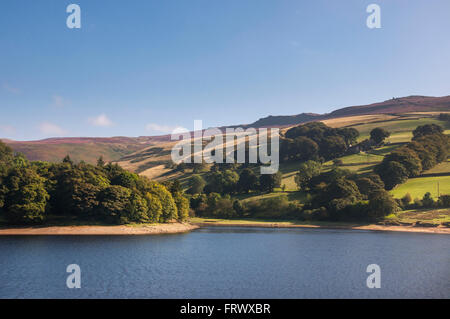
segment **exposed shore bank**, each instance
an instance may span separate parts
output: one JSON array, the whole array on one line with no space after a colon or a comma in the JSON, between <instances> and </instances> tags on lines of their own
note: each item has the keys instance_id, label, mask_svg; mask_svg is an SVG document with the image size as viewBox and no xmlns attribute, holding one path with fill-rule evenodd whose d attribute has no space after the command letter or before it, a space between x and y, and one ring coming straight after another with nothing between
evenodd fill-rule
<instances>
[{"instance_id":1,"label":"exposed shore bank","mask_svg":"<svg viewBox=\"0 0 450 319\"><path fill-rule=\"evenodd\" d=\"M426 227L404 226L379 225L373 224L367 225L337 224L327 223L315 225L313 224L297 224L286 222L268 222L236 221L230 220L224 222L216 221L185 223L154 224L152 225L134 225L100 226L96 225L68 226L19 227L12 227L8 228L4 227L0 227L0 236L5 235L149 235L168 234L185 233L201 227L248 227L271 228L294 228L323 229L338 229L361 230L386 231L409 232L443 234L450 234L450 228L446 227Z\"/></svg>"},{"instance_id":2,"label":"exposed shore bank","mask_svg":"<svg viewBox=\"0 0 450 319\"><path fill-rule=\"evenodd\" d=\"M0 236L3 235L147 235L168 234L172 234L188 232L199 227L200 226L187 223L169 223L167 224L120 225L114 226L99 226L95 225L71 226L23 227L0 228Z\"/></svg>"},{"instance_id":3,"label":"exposed shore bank","mask_svg":"<svg viewBox=\"0 0 450 319\"><path fill-rule=\"evenodd\" d=\"M331 223L311 224L298 224L290 222L256 222L248 221L248 222L240 220L235 222L233 220L221 221L215 221L210 221L192 222L192 224L202 227L251 227L274 228L289 228L328 229L338 229L361 230L387 231L408 232L443 234L450 234L450 228L446 227L427 227L405 226L383 225L372 224L366 225L358 225L337 223L335 224Z\"/></svg>"}]
</instances>

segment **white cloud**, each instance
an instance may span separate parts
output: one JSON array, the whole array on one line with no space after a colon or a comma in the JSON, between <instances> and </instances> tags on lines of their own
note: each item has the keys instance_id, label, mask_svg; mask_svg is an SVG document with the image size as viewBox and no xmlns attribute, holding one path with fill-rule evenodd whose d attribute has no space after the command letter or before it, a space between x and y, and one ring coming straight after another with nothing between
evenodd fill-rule
<instances>
[{"instance_id":1,"label":"white cloud","mask_svg":"<svg viewBox=\"0 0 450 319\"><path fill-rule=\"evenodd\" d=\"M7 125L0 125L0 132L4 134L10 135L14 135L16 131L16 130L13 126Z\"/></svg>"},{"instance_id":2,"label":"white cloud","mask_svg":"<svg viewBox=\"0 0 450 319\"><path fill-rule=\"evenodd\" d=\"M2 88L7 91L14 94L20 94L21 92L22 91L18 88L10 86L8 83L2 83Z\"/></svg>"},{"instance_id":3,"label":"white cloud","mask_svg":"<svg viewBox=\"0 0 450 319\"><path fill-rule=\"evenodd\" d=\"M46 123L42 123L39 125L39 129L41 132L42 133L46 135L54 135L52 136L58 135L60 136L66 134L66 131L60 127L56 125L51 123L45 122Z\"/></svg>"},{"instance_id":4,"label":"white cloud","mask_svg":"<svg viewBox=\"0 0 450 319\"><path fill-rule=\"evenodd\" d=\"M113 124L113 122L104 114L102 114L96 117L90 118L89 117L88 122L91 124L95 126L105 127L112 126Z\"/></svg>"},{"instance_id":5,"label":"white cloud","mask_svg":"<svg viewBox=\"0 0 450 319\"><path fill-rule=\"evenodd\" d=\"M146 125L146 130L161 133L172 133L173 131L183 129L181 130L185 129L179 126L174 126L162 125L155 123L150 123Z\"/></svg>"}]
</instances>

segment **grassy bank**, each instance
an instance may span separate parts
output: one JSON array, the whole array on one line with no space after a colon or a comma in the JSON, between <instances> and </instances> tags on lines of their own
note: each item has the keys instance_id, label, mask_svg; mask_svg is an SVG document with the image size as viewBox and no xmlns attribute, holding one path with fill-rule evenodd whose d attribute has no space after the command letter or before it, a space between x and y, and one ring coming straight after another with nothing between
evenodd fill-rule
<instances>
[{"instance_id":1,"label":"grassy bank","mask_svg":"<svg viewBox=\"0 0 450 319\"><path fill-rule=\"evenodd\" d=\"M439 185L439 194L450 194L450 176L436 176L434 177L421 177L408 179L404 184L399 185L393 190L391 192L392 195L397 198L402 198L405 194L409 193L413 199L416 198L422 199L425 193L429 192L434 199L438 199L438 183Z\"/></svg>"},{"instance_id":2,"label":"grassy bank","mask_svg":"<svg viewBox=\"0 0 450 319\"><path fill-rule=\"evenodd\" d=\"M190 223L203 227L249 227L272 228L301 228L316 229L320 228L329 229L369 230L378 231L416 232L424 233L445 234L450 234L450 228L441 226L437 227L433 227L426 223L414 225L388 224L351 223L349 222L319 222L297 221L261 220L249 219L239 219L231 220L207 218L192 218Z\"/></svg>"}]
</instances>

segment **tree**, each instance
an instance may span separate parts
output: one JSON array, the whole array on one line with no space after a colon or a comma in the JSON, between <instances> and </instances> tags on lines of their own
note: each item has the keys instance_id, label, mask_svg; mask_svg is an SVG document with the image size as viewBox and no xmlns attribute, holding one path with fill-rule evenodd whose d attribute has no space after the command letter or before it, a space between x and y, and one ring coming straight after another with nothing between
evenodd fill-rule
<instances>
[{"instance_id":1,"label":"tree","mask_svg":"<svg viewBox=\"0 0 450 319\"><path fill-rule=\"evenodd\" d=\"M370 133L370 139L374 141L377 144L381 144L385 139L386 138L390 136L390 133L384 129L379 127L375 127L377 128L372 129Z\"/></svg>"},{"instance_id":2,"label":"tree","mask_svg":"<svg viewBox=\"0 0 450 319\"><path fill-rule=\"evenodd\" d=\"M0 140L0 164L3 163L5 164L13 160L13 156L14 158L12 149Z\"/></svg>"},{"instance_id":3,"label":"tree","mask_svg":"<svg viewBox=\"0 0 450 319\"><path fill-rule=\"evenodd\" d=\"M310 160L310 161L305 162L300 164L299 170L298 172L295 176L295 181L297 185L300 189L304 189L312 178L319 175L321 173L321 169L322 167L321 163Z\"/></svg>"},{"instance_id":4,"label":"tree","mask_svg":"<svg viewBox=\"0 0 450 319\"><path fill-rule=\"evenodd\" d=\"M205 192L211 193L212 192L223 194L230 194L235 192L237 183L239 179L239 175L235 171L231 170L227 170L223 171L215 172L210 175L208 184L205 189Z\"/></svg>"},{"instance_id":5,"label":"tree","mask_svg":"<svg viewBox=\"0 0 450 319\"><path fill-rule=\"evenodd\" d=\"M405 207L411 203L412 199L411 195L409 194L411 193L406 193L404 197L401 198L401 202L403 206L404 207Z\"/></svg>"},{"instance_id":6,"label":"tree","mask_svg":"<svg viewBox=\"0 0 450 319\"><path fill-rule=\"evenodd\" d=\"M241 202L242 201L236 200L233 203L233 208L236 213L238 217L243 217L244 213L244 207Z\"/></svg>"},{"instance_id":7,"label":"tree","mask_svg":"<svg viewBox=\"0 0 450 319\"><path fill-rule=\"evenodd\" d=\"M148 213L148 208L146 199L141 196L137 191L132 191L128 204L125 211L121 214L120 221L121 223L140 222L145 222L149 221Z\"/></svg>"},{"instance_id":8,"label":"tree","mask_svg":"<svg viewBox=\"0 0 450 319\"><path fill-rule=\"evenodd\" d=\"M349 146L355 144L356 144L359 133L356 129L352 128L341 128L336 132L343 137L348 147Z\"/></svg>"},{"instance_id":9,"label":"tree","mask_svg":"<svg viewBox=\"0 0 450 319\"><path fill-rule=\"evenodd\" d=\"M135 174L124 170L122 170L115 175L111 177L111 185L118 185L127 188L135 188L137 184L138 178L139 180L138 175Z\"/></svg>"},{"instance_id":10,"label":"tree","mask_svg":"<svg viewBox=\"0 0 450 319\"><path fill-rule=\"evenodd\" d=\"M73 181L73 187L71 197L71 201L66 203L73 214L81 217L86 217L92 215L94 211L99 205L98 198L99 193L102 188L99 186L88 183L85 183L83 180Z\"/></svg>"},{"instance_id":11,"label":"tree","mask_svg":"<svg viewBox=\"0 0 450 319\"><path fill-rule=\"evenodd\" d=\"M153 182L149 188L149 193L156 195L159 199L161 203L162 207L162 212L158 222L167 222L174 219L177 219L178 217L177 207L173 198L170 192L166 188L166 187L160 184Z\"/></svg>"},{"instance_id":12,"label":"tree","mask_svg":"<svg viewBox=\"0 0 450 319\"><path fill-rule=\"evenodd\" d=\"M361 194L366 198L372 193L378 190L383 189L384 189L385 186L383 182L380 178L379 175L373 174L370 175L366 177L358 177L355 181Z\"/></svg>"},{"instance_id":13,"label":"tree","mask_svg":"<svg viewBox=\"0 0 450 319\"><path fill-rule=\"evenodd\" d=\"M217 217L226 218L233 218L237 216L236 212L233 207L233 202L228 198L220 198L215 205L215 212L214 212Z\"/></svg>"},{"instance_id":14,"label":"tree","mask_svg":"<svg viewBox=\"0 0 450 319\"><path fill-rule=\"evenodd\" d=\"M159 222L162 214L162 205L160 199L155 195L151 193L146 193L145 198L147 202L147 218L151 221L155 222Z\"/></svg>"},{"instance_id":15,"label":"tree","mask_svg":"<svg viewBox=\"0 0 450 319\"><path fill-rule=\"evenodd\" d=\"M383 190L379 190L369 195L369 206L368 217L373 220L375 220L396 212L399 208L395 200L387 191Z\"/></svg>"},{"instance_id":16,"label":"tree","mask_svg":"<svg viewBox=\"0 0 450 319\"><path fill-rule=\"evenodd\" d=\"M330 137L325 137L322 141L320 145L320 155L326 159L332 159L344 155L345 151L347 150L347 146L344 139L340 136L328 136Z\"/></svg>"},{"instance_id":17,"label":"tree","mask_svg":"<svg viewBox=\"0 0 450 319\"><path fill-rule=\"evenodd\" d=\"M329 184L323 196L325 200L323 203L326 207L327 202L331 202L331 200L336 199L344 199L351 203L353 203L361 199L362 197L356 184L354 181L344 178L339 178Z\"/></svg>"},{"instance_id":18,"label":"tree","mask_svg":"<svg viewBox=\"0 0 450 319\"><path fill-rule=\"evenodd\" d=\"M238 190L241 192L247 193L252 190L254 190L258 188L258 178L254 172L250 169L246 168L241 171L237 185Z\"/></svg>"},{"instance_id":19,"label":"tree","mask_svg":"<svg viewBox=\"0 0 450 319\"><path fill-rule=\"evenodd\" d=\"M103 158L103 156L100 156L97 161L97 166L100 167L104 167L106 163L105 162Z\"/></svg>"},{"instance_id":20,"label":"tree","mask_svg":"<svg viewBox=\"0 0 450 319\"><path fill-rule=\"evenodd\" d=\"M119 185L112 185L102 190L99 194L98 199L99 203L98 208L101 214L107 222L120 223L127 216L130 202L131 190Z\"/></svg>"},{"instance_id":21,"label":"tree","mask_svg":"<svg viewBox=\"0 0 450 319\"><path fill-rule=\"evenodd\" d=\"M435 206L435 203L430 193L431 192L428 192L424 194L422 201L423 206L427 208L431 208Z\"/></svg>"},{"instance_id":22,"label":"tree","mask_svg":"<svg viewBox=\"0 0 450 319\"><path fill-rule=\"evenodd\" d=\"M374 170L380 177L384 183L387 190L393 189L396 185L404 183L408 178L408 172L404 166L401 163L394 161L383 162L376 166Z\"/></svg>"},{"instance_id":23,"label":"tree","mask_svg":"<svg viewBox=\"0 0 450 319\"><path fill-rule=\"evenodd\" d=\"M167 186L166 186L172 195L176 194L177 193L182 193L183 191L183 189L179 180L173 180L175 181L170 181Z\"/></svg>"},{"instance_id":24,"label":"tree","mask_svg":"<svg viewBox=\"0 0 450 319\"><path fill-rule=\"evenodd\" d=\"M412 150L406 147L401 148L397 149L384 157L383 162L388 162L392 161L397 162L402 164L408 173L408 177L414 177L419 175L422 170L422 167L420 159L417 154Z\"/></svg>"},{"instance_id":25,"label":"tree","mask_svg":"<svg viewBox=\"0 0 450 319\"><path fill-rule=\"evenodd\" d=\"M440 207L442 207L446 208L450 207L450 195L441 195L439 198L438 203Z\"/></svg>"},{"instance_id":26,"label":"tree","mask_svg":"<svg viewBox=\"0 0 450 319\"><path fill-rule=\"evenodd\" d=\"M198 194L202 193L206 184L205 180L199 175L194 175L190 180L190 186L187 192L190 194Z\"/></svg>"},{"instance_id":27,"label":"tree","mask_svg":"<svg viewBox=\"0 0 450 319\"><path fill-rule=\"evenodd\" d=\"M321 122L311 122L306 124L300 125L287 130L282 141L280 152L280 156L282 160L298 160L302 161L313 160L319 160L319 156L329 160L343 155L347 150L350 145L356 143L356 139L359 135L358 131L352 128L340 128L338 129L329 127Z\"/></svg>"},{"instance_id":28,"label":"tree","mask_svg":"<svg viewBox=\"0 0 450 319\"><path fill-rule=\"evenodd\" d=\"M318 158L319 148L318 144L310 138L304 136L300 136L293 139L283 139L281 145L281 149L280 151L282 160L298 160L302 161L311 160L315 160Z\"/></svg>"},{"instance_id":29,"label":"tree","mask_svg":"<svg viewBox=\"0 0 450 319\"><path fill-rule=\"evenodd\" d=\"M444 130L443 129L442 127L436 124L425 124L427 125L418 126L413 132L413 140L414 140L427 135L440 134L442 134Z\"/></svg>"},{"instance_id":30,"label":"tree","mask_svg":"<svg viewBox=\"0 0 450 319\"><path fill-rule=\"evenodd\" d=\"M45 210L49 196L44 186L44 179L39 176L32 170L28 168L13 168L7 177L5 182L7 190L4 201L4 207L7 220L14 223L37 223L42 222L45 218Z\"/></svg>"},{"instance_id":31,"label":"tree","mask_svg":"<svg viewBox=\"0 0 450 319\"><path fill-rule=\"evenodd\" d=\"M74 164L69 155L66 155L62 161L63 163L68 164L71 166L75 165Z\"/></svg>"},{"instance_id":32,"label":"tree","mask_svg":"<svg viewBox=\"0 0 450 319\"><path fill-rule=\"evenodd\" d=\"M450 114L448 113L440 113L438 117L439 120L444 121L450 122Z\"/></svg>"},{"instance_id":33,"label":"tree","mask_svg":"<svg viewBox=\"0 0 450 319\"><path fill-rule=\"evenodd\" d=\"M273 192L274 188L276 187L280 187L281 183L282 176L280 172L278 172L274 174L262 174L259 179L259 181L260 187L262 191Z\"/></svg>"},{"instance_id":34,"label":"tree","mask_svg":"<svg viewBox=\"0 0 450 319\"><path fill-rule=\"evenodd\" d=\"M178 214L178 220L180 221L184 221L188 219L189 215L189 210L190 206L189 204L189 200L183 196L181 192L176 192L173 196L174 201L176 205Z\"/></svg>"}]
</instances>

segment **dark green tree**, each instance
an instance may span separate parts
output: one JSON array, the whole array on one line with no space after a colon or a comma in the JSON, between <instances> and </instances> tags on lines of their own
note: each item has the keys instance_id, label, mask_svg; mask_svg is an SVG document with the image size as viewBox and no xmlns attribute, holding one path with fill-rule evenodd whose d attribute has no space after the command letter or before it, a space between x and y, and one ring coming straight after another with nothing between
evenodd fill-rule
<instances>
[{"instance_id":1,"label":"dark green tree","mask_svg":"<svg viewBox=\"0 0 450 319\"><path fill-rule=\"evenodd\" d=\"M404 183L408 178L409 175L407 170L401 163L394 161L386 161L388 162L383 162L375 167L375 171L380 177L384 183L387 190L393 189L396 185Z\"/></svg>"},{"instance_id":2,"label":"dark green tree","mask_svg":"<svg viewBox=\"0 0 450 319\"><path fill-rule=\"evenodd\" d=\"M204 179L199 175L194 175L190 180L190 186L187 192L190 194L198 194L202 193L205 187L206 183Z\"/></svg>"},{"instance_id":3,"label":"dark green tree","mask_svg":"<svg viewBox=\"0 0 450 319\"><path fill-rule=\"evenodd\" d=\"M106 163L105 162L103 158L103 156L100 156L97 161L97 166L100 167L104 167Z\"/></svg>"},{"instance_id":4,"label":"dark green tree","mask_svg":"<svg viewBox=\"0 0 450 319\"><path fill-rule=\"evenodd\" d=\"M4 208L7 219L13 223L39 223L43 221L46 216L45 212L47 203L49 196L44 186L44 179L39 176L32 170L28 168L13 168L10 172L5 181L7 192L4 199Z\"/></svg>"},{"instance_id":5,"label":"dark green tree","mask_svg":"<svg viewBox=\"0 0 450 319\"><path fill-rule=\"evenodd\" d=\"M390 136L390 133L386 130L382 128L378 127L373 129L372 129L370 133L370 139L374 141L377 144L381 144L385 139L386 138Z\"/></svg>"},{"instance_id":6,"label":"dark green tree","mask_svg":"<svg viewBox=\"0 0 450 319\"><path fill-rule=\"evenodd\" d=\"M376 220L393 213L398 212L399 208L395 200L387 191L383 190L379 190L370 194L369 198L369 202L368 217L372 220Z\"/></svg>"},{"instance_id":7,"label":"dark green tree","mask_svg":"<svg viewBox=\"0 0 450 319\"><path fill-rule=\"evenodd\" d=\"M62 161L63 163L68 164L71 166L75 165L74 164L69 155L66 155Z\"/></svg>"},{"instance_id":8,"label":"dark green tree","mask_svg":"<svg viewBox=\"0 0 450 319\"><path fill-rule=\"evenodd\" d=\"M443 129L442 127L436 124L425 124L427 125L418 126L413 132L413 140L414 140L427 135L442 134L444 130Z\"/></svg>"},{"instance_id":9,"label":"dark green tree","mask_svg":"<svg viewBox=\"0 0 450 319\"><path fill-rule=\"evenodd\" d=\"M130 202L131 190L119 185L113 185L104 189L99 193L98 200L99 204L98 209L101 214L107 222L115 223L119 223L123 222L123 218L127 216Z\"/></svg>"},{"instance_id":10,"label":"dark green tree","mask_svg":"<svg viewBox=\"0 0 450 319\"><path fill-rule=\"evenodd\" d=\"M313 161L308 161L300 164L298 173L297 173L295 177L295 181L297 185L300 189L304 189L307 187L308 183L313 177L317 176L321 173L322 165L321 163Z\"/></svg>"},{"instance_id":11,"label":"dark green tree","mask_svg":"<svg viewBox=\"0 0 450 319\"><path fill-rule=\"evenodd\" d=\"M279 187L280 187L281 183L282 176L280 172L278 172L274 174L262 174L259 179L259 182L261 190L267 192L273 192L274 188Z\"/></svg>"},{"instance_id":12,"label":"dark green tree","mask_svg":"<svg viewBox=\"0 0 450 319\"><path fill-rule=\"evenodd\" d=\"M248 193L249 191L258 189L258 178L254 172L250 169L246 168L241 171L237 185L238 190L241 192Z\"/></svg>"}]
</instances>

